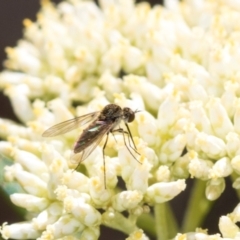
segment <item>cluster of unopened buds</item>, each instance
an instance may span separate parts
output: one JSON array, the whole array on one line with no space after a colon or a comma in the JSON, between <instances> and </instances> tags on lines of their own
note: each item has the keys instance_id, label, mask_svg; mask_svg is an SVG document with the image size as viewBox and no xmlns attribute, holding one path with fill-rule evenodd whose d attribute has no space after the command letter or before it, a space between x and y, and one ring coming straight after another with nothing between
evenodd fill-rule
<instances>
[{"instance_id":1,"label":"cluster of unopened buds","mask_svg":"<svg viewBox=\"0 0 240 240\"><path fill-rule=\"evenodd\" d=\"M199 206L202 199L213 201L220 197L225 188L225 178L231 176L236 192L240 187L240 155L239 46L240 36L237 25L240 20L240 4L236 1L181 1L167 0L164 6L151 7L148 3L135 4L132 0L101 0L98 7L93 1L67 0L55 6L50 1L43 1L36 23L26 19L24 37L15 48L6 48L8 58L5 62L6 69L0 75L0 87L9 98L15 113L22 125L6 119L0 119L0 158L4 166L2 187L9 193L11 188L10 199L16 205L26 210L26 221L13 224L3 223L0 231L4 239L99 239L101 224L127 234L127 240L141 240L150 239L149 235L155 235L163 239L240 239L240 230L237 224L240 219L239 205L229 214L219 218L220 234L211 235L194 225L206 212L198 210L198 206L192 206L184 233L174 228L176 221L165 203L174 198L186 188L186 178L196 178L195 192L201 188L204 193L198 202L192 198ZM150 212L153 207L155 218Z\"/></svg>"}]
</instances>

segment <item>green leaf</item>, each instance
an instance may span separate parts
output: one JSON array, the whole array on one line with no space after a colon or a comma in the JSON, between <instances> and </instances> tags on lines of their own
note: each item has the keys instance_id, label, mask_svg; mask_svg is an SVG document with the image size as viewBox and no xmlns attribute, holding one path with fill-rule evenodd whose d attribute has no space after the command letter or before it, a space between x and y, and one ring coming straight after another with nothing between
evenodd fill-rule
<instances>
[{"instance_id":1,"label":"green leaf","mask_svg":"<svg viewBox=\"0 0 240 240\"><path fill-rule=\"evenodd\" d=\"M4 170L5 166L9 166L12 165L13 161L6 156L0 153L0 183L1 189L0 187L1 204L2 204L8 208L11 208L11 211L10 209L8 210L12 212L10 213L20 218L24 219L24 216L26 212L25 210L16 206L11 204L10 201L9 196L14 193L17 192L19 193L24 192L24 191L20 185L16 182L9 182L5 181L4 176Z\"/></svg>"},{"instance_id":2,"label":"green leaf","mask_svg":"<svg viewBox=\"0 0 240 240\"><path fill-rule=\"evenodd\" d=\"M4 181L4 170L5 166L8 166L12 164L13 162L12 160L8 158L4 155L1 153L0 154L0 184L2 185Z\"/></svg>"},{"instance_id":3,"label":"green leaf","mask_svg":"<svg viewBox=\"0 0 240 240\"><path fill-rule=\"evenodd\" d=\"M7 195L11 195L12 193L19 192L24 192L24 191L20 185L16 182L9 182L5 181L4 176L4 170L6 166L8 166L12 165L13 161L11 159L4 155L5 154L0 153L0 184L5 193L7 193Z\"/></svg>"}]
</instances>

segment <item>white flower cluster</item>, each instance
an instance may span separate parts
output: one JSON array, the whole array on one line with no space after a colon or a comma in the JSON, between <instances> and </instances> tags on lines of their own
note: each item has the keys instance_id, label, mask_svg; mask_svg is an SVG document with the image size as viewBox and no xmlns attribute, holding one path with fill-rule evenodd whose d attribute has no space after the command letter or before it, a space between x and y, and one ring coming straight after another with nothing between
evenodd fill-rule
<instances>
[{"instance_id":1,"label":"white flower cluster","mask_svg":"<svg viewBox=\"0 0 240 240\"><path fill-rule=\"evenodd\" d=\"M0 137L6 140L0 142L0 153L13 161L13 165L5 167L5 181L17 181L26 192L11 194L11 200L15 205L25 208L32 215L24 223L4 224L0 231L4 239L99 239L101 224L117 229L129 235L128 239L148 239L145 233L136 226L137 217L149 210L146 206L160 204L172 199L185 189L185 180L189 176L206 181L206 197L210 200L218 199L225 187L224 178L234 173L235 179L233 185L237 190L240 186L240 150L240 90L239 51L240 33L238 25L240 18L240 3L236 1L187 0L180 2L173 0L167 0L164 7L156 6L152 9L148 3L135 4L130 0L100 0L100 8L92 1L67 0L54 7L49 1L44 1L36 22L25 20L25 36L15 48L7 48L8 58L5 62L6 70L0 74L0 86L9 98L16 114L24 125L20 125L8 120L0 119ZM106 169L103 168L102 142L79 167L82 171L72 171L76 166L71 163L72 147L78 136L74 131L61 136L49 139L42 139L43 130L57 123L91 112L103 109L109 103L114 103L120 106L138 110L135 121L129 124L139 154L137 163L126 147L122 135L110 136L105 153ZM236 224L240 219L238 207L228 216L222 216L219 225L223 238L240 239L240 230ZM197 239L221 239L220 235L211 236L198 230L194 233L177 235L175 239L191 239L193 235ZM126 190L119 190L117 186L120 177L125 182ZM107 189L104 186L104 173L106 176ZM123 214L124 210L128 212L128 218ZM183 154L185 147L188 153Z\"/></svg>"}]
</instances>

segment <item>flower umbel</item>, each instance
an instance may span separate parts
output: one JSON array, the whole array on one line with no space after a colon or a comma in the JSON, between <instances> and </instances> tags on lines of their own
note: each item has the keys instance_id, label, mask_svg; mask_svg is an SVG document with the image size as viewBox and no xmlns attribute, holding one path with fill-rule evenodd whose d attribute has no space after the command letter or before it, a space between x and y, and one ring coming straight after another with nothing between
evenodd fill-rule
<instances>
[{"instance_id":1,"label":"flower umbel","mask_svg":"<svg viewBox=\"0 0 240 240\"><path fill-rule=\"evenodd\" d=\"M229 214L220 218L219 227L221 234L209 235L205 230L197 229L210 207L209 201L216 200L225 189L225 177L232 176L234 189L239 189L240 158L239 95L239 44L238 23L240 19L239 4L235 1L216 3L210 0L196 1L166 1L164 6L157 6L153 8L147 3L136 4L130 0L101 0L99 8L93 1L65 0L55 7L50 1L43 1L36 23L26 19L24 37L15 48L7 48L8 59L4 62L6 69L0 75L0 87L9 98L21 125L7 119L0 119L0 154L2 160L10 159L12 164L4 167L5 182L17 182L23 190L11 194L10 199L16 205L25 209L28 213L25 222L10 224L4 223L0 229L3 239L99 239L101 225L116 229L128 235L127 239L149 239L148 235L154 234L163 239L173 238L178 239L194 238L199 239L239 239L240 231L237 224L240 220L238 206ZM41 134L54 124L79 116L101 110L110 102L122 107L128 107L137 112L134 121L128 124L139 155L135 152L133 157L129 152L122 134L110 134L105 151L105 170L103 164L103 149L104 141L98 142L95 149L76 170L72 160L76 157L72 151L74 143L86 125L77 130L52 138L44 139ZM165 203L177 196L186 186L185 180L189 177L198 179L188 212L188 216L182 229L173 229L176 224L171 212ZM193 202L204 208L199 212ZM149 206L153 206L155 219L151 214ZM106 188L103 176L106 170ZM199 193L203 193L199 201ZM207 204L199 204L200 200ZM119 183L123 180L123 186Z\"/></svg>"}]
</instances>

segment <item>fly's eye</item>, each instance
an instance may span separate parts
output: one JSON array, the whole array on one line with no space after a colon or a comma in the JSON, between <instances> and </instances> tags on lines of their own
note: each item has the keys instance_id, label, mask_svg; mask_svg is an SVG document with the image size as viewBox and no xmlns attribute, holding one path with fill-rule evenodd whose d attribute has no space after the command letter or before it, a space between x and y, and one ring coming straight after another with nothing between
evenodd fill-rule
<instances>
[{"instance_id":1,"label":"fly's eye","mask_svg":"<svg viewBox=\"0 0 240 240\"><path fill-rule=\"evenodd\" d=\"M135 117L135 113L129 108L124 108L123 111L123 113L125 121L130 123L130 122L134 121Z\"/></svg>"},{"instance_id":2,"label":"fly's eye","mask_svg":"<svg viewBox=\"0 0 240 240\"><path fill-rule=\"evenodd\" d=\"M130 122L134 121L135 117L134 111L133 113L129 113L128 120L128 122Z\"/></svg>"}]
</instances>

